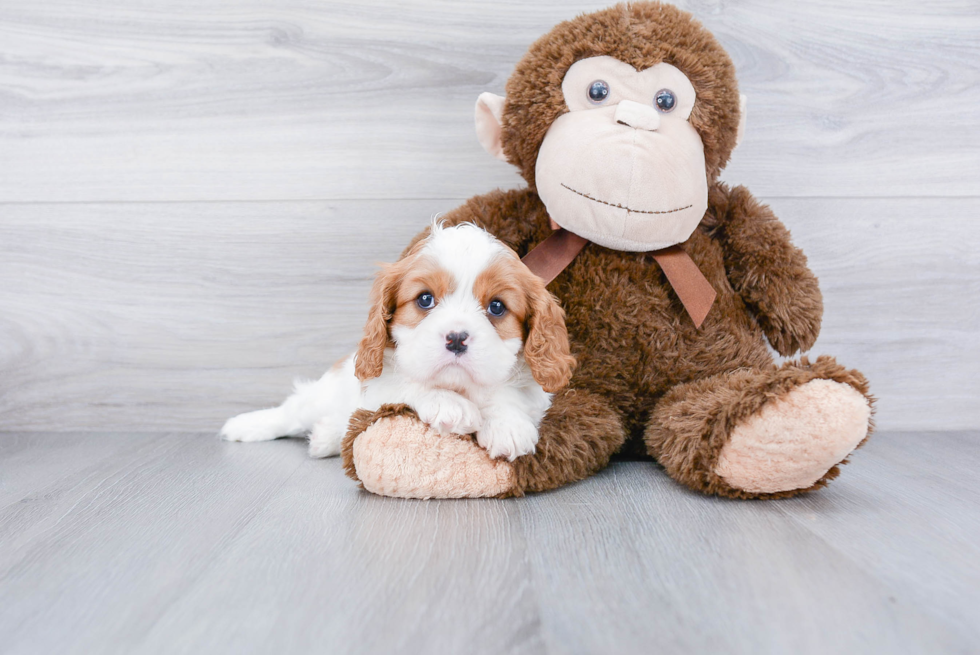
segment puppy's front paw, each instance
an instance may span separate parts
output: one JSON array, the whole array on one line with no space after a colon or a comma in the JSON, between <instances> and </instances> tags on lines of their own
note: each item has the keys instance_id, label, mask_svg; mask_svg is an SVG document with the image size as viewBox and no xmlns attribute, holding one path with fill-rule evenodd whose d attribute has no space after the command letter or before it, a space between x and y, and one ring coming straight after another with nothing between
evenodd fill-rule
<instances>
[{"instance_id":1,"label":"puppy's front paw","mask_svg":"<svg viewBox=\"0 0 980 655\"><path fill-rule=\"evenodd\" d=\"M507 417L495 416L487 419L483 427L477 434L477 440L480 446L487 450L491 458L505 458L511 462L518 457L534 452L539 436L538 430L532 422L525 417Z\"/></svg>"},{"instance_id":2,"label":"puppy's front paw","mask_svg":"<svg viewBox=\"0 0 980 655\"><path fill-rule=\"evenodd\" d=\"M462 435L471 434L481 428L482 418L478 407L472 402L457 393L445 392L418 402L414 408L418 414L420 419L441 434L457 434Z\"/></svg>"},{"instance_id":3,"label":"puppy's front paw","mask_svg":"<svg viewBox=\"0 0 980 655\"><path fill-rule=\"evenodd\" d=\"M220 434L223 439L231 441L250 442L271 440L283 436L280 413L278 408L273 408L240 414L228 420L221 429Z\"/></svg>"}]
</instances>

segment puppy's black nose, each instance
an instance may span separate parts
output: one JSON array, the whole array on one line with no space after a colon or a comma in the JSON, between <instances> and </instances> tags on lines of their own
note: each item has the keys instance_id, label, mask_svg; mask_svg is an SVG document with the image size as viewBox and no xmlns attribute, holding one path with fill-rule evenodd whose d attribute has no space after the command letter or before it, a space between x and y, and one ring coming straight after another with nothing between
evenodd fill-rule
<instances>
[{"instance_id":1,"label":"puppy's black nose","mask_svg":"<svg viewBox=\"0 0 980 655\"><path fill-rule=\"evenodd\" d=\"M452 332L446 335L446 349L458 355L460 355L467 350L467 346L464 342L469 336L467 332L456 333L458 332Z\"/></svg>"}]
</instances>

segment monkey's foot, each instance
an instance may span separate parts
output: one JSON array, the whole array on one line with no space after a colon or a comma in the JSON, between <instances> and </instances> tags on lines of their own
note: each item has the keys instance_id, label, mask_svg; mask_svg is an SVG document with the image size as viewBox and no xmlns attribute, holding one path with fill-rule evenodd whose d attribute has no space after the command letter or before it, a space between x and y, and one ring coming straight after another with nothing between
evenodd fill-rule
<instances>
[{"instance_id":1,"label":"monkey's foot","mask_svg":"<svg viewBox=\"0 0 980 655\"><path fill-rule=\"evenodd\" d=\"M868 399L851 385L826 379L815 379L796 388L783 396L768 402L755 414L745 419L734 427L712 470L733 488L754 493L776 493L809 488L845 459L868 435L871 409Z\"/></svg>"},{"instance_id":2,"label":"monkey's foot","mask_svg":"<svg viewBox=\"0 0 980 655\"><path fill-rule=\"evenodd\" d=\"M661 399L650 418L645 436L648 450L674 479L700 492L736 498L785 498L823 487L840 473L839 464L871 434L874 399L861 372L846 369L829 356L811 362L807 357L775 367L744 367L674 387Z\"/></svg>"},{"instance_id":3,"label":"monkey's foot","mask_svg":"<svg viewBox=\"0 0 980 655\"><path fill-rule=\"evenodd\" d=\"M343 443L341 452L347 474L360 482L366 490L379 495L418 499L438 498L493 497L502 495L516 487L516 477L512 463L494 459L470 437L456 435L442 436L418 419L410 407L402 406L384 406L376 413L360 411L352 417L350 429Z\"/></svg>"}]
</instances>

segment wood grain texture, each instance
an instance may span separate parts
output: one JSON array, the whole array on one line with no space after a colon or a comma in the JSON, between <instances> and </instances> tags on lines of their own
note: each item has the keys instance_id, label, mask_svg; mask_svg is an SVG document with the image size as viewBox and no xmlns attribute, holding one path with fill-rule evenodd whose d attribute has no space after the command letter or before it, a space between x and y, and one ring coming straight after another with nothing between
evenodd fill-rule
<instances>
[{"instance_id":1,"label":"wood grain texture","mask_svg":"<svg viewBox=\"0 0 980 655\"><path fill-rule=\"evenodd\" d=\"M362 331L368 290L376 261L392 260L432 215L452 209L461 200L263 203L211 203L6 205L0 234L0 430L152 429L215 430L232 414L281 402L294 377L316 377L353 348ZM980 257L972 244L980 242L980 199L781 199L772 202L821 279L827 310L822 335L811 353L836 355L841 362L866 372L879 399L878 424L884 429L963 429L980 424L980 382L973 369L980 358L980 317L975 299L980 296Z\"/></svg>"},{"instance_id":2,"label":"wood grain texture","mask_svg":"<svg viewBox=\"0 0 980 655\"><path fill-rule=\"evenodd\" d=\"M895 602L894 591L850 560L844 543L835 550L778 512L779 503L750 503L707 498L681 488L653 466L638 464L607 469L594 484L577 485L564 493L535 498L525 508L531 566L549 573L539 579L537 590L546 635L555 652L649 653L653 649L676 653L733 652L737 653L918 652L947 649L956 642L949 629L915 604L911 586L905 587L901 603Z\"/></svg>"},{"instance_id":3,"label":"wood grain texture","mask_svg":"<svg viewBox=\"0 0 980 655\"><path fill-rule=\"evenodd\" d=\"M176 641L180 651L191 652L466 653L543 653L533 576L529 568L518 506L504 501L409 503L358 492L353 482L337 474L337 461L307 461L248 525L247 531L223 552L208 574L195 581L181 600L168 607L144 639L144 643L164 645ZM222 607L216 631L214 617L201 616L201 607ZM288 448L302 459L303 442L291 441Z\"/></svg>"},{"instance_id":4,"label":"wood grain texture","mask_svg":"<svg viewBox=\"0 0 980 655\"><path fill-rule=\"evenodd\" d=\"M856 454L840 480L826 490L788 501L748 502L701 497L678 486L652 463L620 461L590 480L556 491L515 500L409 501L372 496L344 476L338 459L309 460L301 440L245 444L222 443L209 435L176 433L0 436L0 464L2 476L42 456L65 475L44 477L0 503L0 642L3 653L387 653L398 652L549 653L826 652L897 653L971 652L980 637L980 486L972 473L980 464L980 439L975 433L882 433ZM65 463L92 448L91 461L81 468ZM105 446L124 442L134 448L114 452Z\"/></svg>"},{"instance_id":5,"label":"wood grain texture","mask_svg":"<svg viewBox=\"0 0 980 655\"><path fill-rule=\"evenodd\" d=\"M167 2L54 0L42 3L6 1L0 7L0 202L429 198L462 197L519 182L513 169L483 153L473 136L473 104L480 91L502 92L506 77L530 43L556 23L607 2L493 2L429 0L408 5L394 0L371 2L249 0L230 4L216 0ZM856 3L846 0L793 3L703 1L678 2L703 20L731 53L750 103L747 137L726 175L766 196L978 196L980 189L980 15L976 2L900 0Z\"/></svg>"},{"instance_id":6,"label":"wood grain texture","mask_svg":"<svg viewBox=\"0 0 980 655\"><path fill-rule=\"evenodd\" d=\"M916 603L932 616L948 621L963 636L977 630L976 618L980 618L980 571L972 551L980 534L980 488L976 483L976 466L980 452L980 443L975 432L881 434L882 446L857 454L836 483L834 495L813 494L778 508L832 547L847 552L850 559L865 572L882 580L893 589L915 589ZM892 543L901 543L901 557L884 557L881 551ZM851 547L865 543L876 544L870 547ZM884 496L874 490L889 490ZM965 614L960 607L970 608Z\"/></svg>"},{"instance_id":7,"label":"wood grain texture","mask_svg":"<svg viewBox=\"0 0 980 655\"><path fill-rule=\"evenodd\" d=\"M437 211L450 209L456 202L401 201L397 202L185 204L7 205L0 231L0 307L0 416L5 428L21 420L37 429L69 430L81 420L87 429L158 427L191 424L196 430L218 429L222 416L262 403L279 403L296 376L316 377L355 346L362 330L370 284L378 261L392 260Z\"/></svg>"},{"instance_id":8,"label":"wood grain texture","mask_svg":"<svg viewBox=\"0 0 980 655\"><path fill-rule=\"evenodd\" d=\"M196 578L249 521L267 496L280 486L301 462L286 449L268 449L251 453L224 452L199 435L158 434L141 448L119 457L105 459L77 476L50 483L41 479L32 502L11 504L0 513L0 565L3 645L8 652L100 652L110 637L122 651L146 632L165 608L177 598L188 581ZM145 598L146 603L137 605L127 590ZM52 631L50 618L62 615Z\"/></svg>"},{"instance_id":9,"label":"wood grain texture","mask_svg":"<svg viewBox=\"0 0 980 655\"><path fill-rule=\"evenodd\" d=\"M31 501L30 494L38 489L39 481L52 482L71 476L75 476L108 457L123 457L127 452L139 448L153 437L152 433L127 433L93 434L26 432L3 434L0 438L0 508L17 501Z\"/></svg>"}]
</instances>

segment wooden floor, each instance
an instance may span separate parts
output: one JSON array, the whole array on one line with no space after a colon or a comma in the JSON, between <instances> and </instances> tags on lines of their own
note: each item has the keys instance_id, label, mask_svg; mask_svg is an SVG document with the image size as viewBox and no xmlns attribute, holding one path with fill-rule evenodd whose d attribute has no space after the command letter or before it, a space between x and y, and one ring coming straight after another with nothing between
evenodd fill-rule
<instances>
[{"instance_id":1,"label":"wooden floor","mask_svg":"<svg viewBox=\"0 0 980 655\"><path fill-rule=\"evenodd\" d=\"M789 501L742 502L703 497L680 488L651 462L617 462L596 478L554 492L516 500L408 501L372 496L343 476L339 460L309 460L300 440L252 444L226 444L206 434L172 433L45 434L0 434L0 652L7 653L685 653L977 652L980 630L980 445L977 433L897 433L876 435L830 489Z\"/></svg>"}]
</instances>

